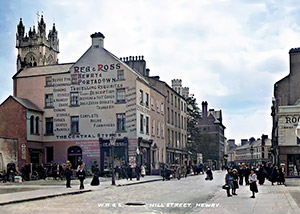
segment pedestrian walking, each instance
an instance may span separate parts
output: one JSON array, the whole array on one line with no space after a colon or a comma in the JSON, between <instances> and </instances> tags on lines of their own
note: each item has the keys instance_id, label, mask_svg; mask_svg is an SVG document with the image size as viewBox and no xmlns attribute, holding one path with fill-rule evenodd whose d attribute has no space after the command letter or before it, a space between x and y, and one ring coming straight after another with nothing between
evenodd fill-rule
<instances>
[{"instance_id":1,"label":"pedestrian walking","mask_svg":"<svg viewBox=\"0 0 300 214\"><path fill-rule=\"evenodd\" d=\"M176 171L176 176L179 181L181 178L181 166L177 166Z\"/></svg>"},{"instance_id":2,"label":"pedestrian walking","mask_svg":"<svg viewBox=\"0 0 300 214\"><path fill-rule=\"evenodd\" d=\"M237 171L238 170L234 169L232 171L233 184L232 195L238 195L236 193L236 189L240 188L239 187L238 182L238 176Z\"/></svg>"},{"instance_id":3,"label":"pedestrian walking","mask_svg":"<svg viewBox=\"0 0 300 214\"><path fill-rule=\"evenodd\" d=\"M231 197L232 195L230 193L230 188L232 191L233 187L233 179L231 170L230 167L227 171L227 173L225 177L225 183L227 186L226 190L227 192L227 197Z\"/></svg>"},{"instance_id":4,"label":"pedestrian walking","mask_svg":"<svg viewBox=\"0 0 300 214\"><path fill-rule=\"evenodd\" d=\"M127 180L128 179L127 170L125 165L122 165L121 168L121 177L122 179L126 179Z\"/></svg>"},{"instance_id":5,"label":"pedestrian walking","mask_svg":"<svg viewBox=\"0 0 300 214\"><path fill-rule=\"evenodd\" d=\"M99 169L97 164L96 163L92 165L91 169L93 176L91 183L91 186L96 186L100 185L99 178Z\"/></svg>"},{"instance_id":6,"label":"pedestrian walking","mask_svg":"<svg viewBox=\"0 0 300 214\"><path fill-rule=\"evenodd\" d=\"M260 166L259 164L257 174L257 178L259 182L259 185L263 185L265 181L266 175L267 177L267 173L266 171L261 164Z\"/></svg>"},{"instance_id":7,"label":"pedestrian walking","mask_svg":"<svg viewBox=\"0 0 300 214\"><path fill-rule=\"evenodd\" d=\"M206 172L206 176L207 175L205 179L206 180L213 180L213 175L212 171L210 167L209 166Z\"/></svg>"},{"instance_id":8,"label":"pedestrian walking","mask_svg":"<svg viewBox=\"0 0 300 214\"><path fill-rule=\"evenodd\" d=\"M127 171L127 176L128 174L127 181L128 179L132 180L132 174L133 174L131 165L127 165L126 169Z\"/></svg>"},{"instance_id":9,"label":"pedestrian walking","mask_svg":"<svg viewBox=\"0 0 300 214\"><path fill-rule=\"evenodd\" d=\"M240 165L238 171L239 181L239 185L243 185L244 171L243 165Z\"/></svg>"},{"instance_id":10,"label":"pedestrian walking","mask_svg":"<svg viewBox=\"0 0 300 214\"><path fill-rule=\"evenodd\" d=\"M136 170L135 168L136 174L136 179L139 180L140 180L141 172L141 170L142 166L136 165ZM143 176L142 175L142 177L143 177Z\"/></svg>"},{"instance_id":11,"label":"pedestrian walking","mask_svg":"<svg viewBox=\"0 0 300 214\"><path fill-rule=\"evenodd\" d=\"M278 181L279 185L283 185L282 184L284 185L285 181L285 176L284 178L285 173L285 169L284 166L281 166L278 171L279 171L278 174Z\"/></svg>"},{"instance_id":12,"label":"pedestrian walking","mask_svg":"<svg viewBox=\"0 0 300 214\"><path fill-rule=\"evenodd\" d=\"M86 174L85 169L84 171L83 165L80 165L80 168L77 173L78 178L80 182L80 189L84 189L84 184L83 184Z\"/></svg>"},{"instance_id":13,"label":"pedestrian walking","mask_svg":"<svg viewBox=\"0 0 300 214\"><path fill-rule=\"evenodd\" d=\"M143 178L146 174L146 168L144 164L142 164L140 170L141 168L141 175Z\"/></svg>"},{"instance_id":14,"label":"pedestrian walking","mask_svg":"<svg viewBox=\"0 0 300 214\"><path fill-rule=\"evenodd\" d=\"M66 179L66 188L71 188L71 180L72 172L71 165L67 163L64 175L65 175Z\"/></svg>"},{"instance_id":15,"label":"pedestrian walking","mask_svg":"<svg viewBox=\"0 0 300 214\"><path fill-rule=\"evenodd\" d=\"M245 184L248 185L249 185L249 179L250 171L251 171L248 165L244 165L244 172Z\"/></svg>"},{"instance_id":16,"label":"pedestrian walking","mask_svg":"<svg viewBox=\"0 0 300 214\"><path fill-rule=\"evenodd\" d=\"M257 176L254 172L254 169L251 169L251 172L249 177L250 191L252 192L252 196L249 198L255 198L255 193L259 192L258 191L257 184L256 185L257 180Z\"/></svg>"},{"instance_id":17,"label":"pedestrian walking","mask_svg":"<svg viewBox=\"0 0 300 214\"><path fill-rule=\"evenodd\" d=\"M187 175L187 168L186 163L183 167L182 171L183 173L183 175L186 179Z\"/></svg>"},{"instance_id":18,"label":"pedestrian walking","mask_svg":"<svg viewBox=\"0 0 300 214\"><path fill-rule=\"evenodd\" d=\"M271 176L271 182L273 186L274 184L274 183L279 181L279 173L278 166L277 166L273 167L273 168Z\"/></svg>"}]
</instances>

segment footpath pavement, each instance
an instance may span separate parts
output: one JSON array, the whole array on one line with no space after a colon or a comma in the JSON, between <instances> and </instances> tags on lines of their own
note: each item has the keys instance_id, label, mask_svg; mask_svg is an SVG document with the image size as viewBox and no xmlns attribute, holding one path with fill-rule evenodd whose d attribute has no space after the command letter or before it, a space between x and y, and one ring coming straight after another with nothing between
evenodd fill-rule
<instances>
[{"instance_id":1,"label":"footpath pavement","mask_svg":"<svg viewBox=\"0 0 300 214\"><path fill-rule=\"evenodd\" d=\"M294 189L290 189L290 187L275 184L272 186L270 182L266 181L264 185L258 185L258 192L255 199L249 197L253 194L250 190L249 186L241 186L237 191L238 196L227 197L226 191L220 188L220 190L212 199L207 202L203 206L209 205L211 207L199 207L192 210L196 213L215 214L219 213L226 214L228 213L233 214L262 214L300 214L300 209L295 198L292 194L300 195L300 187L297 187L298 189L297 193L295 193L295 186Z\"/></svg>"},{"instance_id":2,"label":"footpath pavement","mask_svg":"<svg viewBox=\"0 0 300 214\"><path fill-rule=\"evenodd\" d=\"M100 186L92 186L90 185L92 178L88 177L84 182L85 189L79 190L79 180L71 180L71 188L65 188L66 181L56 180L43 180L31 181L20 183L4 183L0 184L0 207L8 204L17 203L28 201L38 200L60 196L66 195L77 194L81 194L87 192L100 190L104 188L108 188L113 187L111 184L111 179L105 178L100 178ZM162 176L146 176L138 181L134 178L133 180L128 180L124 179L116 180L116 187L141 184L149 182L153 182L162 180Z\"/></svg>"}]
</instances>

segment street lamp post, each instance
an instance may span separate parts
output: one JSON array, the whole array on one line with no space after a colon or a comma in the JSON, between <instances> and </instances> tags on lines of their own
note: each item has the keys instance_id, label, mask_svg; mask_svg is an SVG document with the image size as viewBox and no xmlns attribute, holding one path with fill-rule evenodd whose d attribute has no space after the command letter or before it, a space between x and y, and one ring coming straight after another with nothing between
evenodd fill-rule
<instances>
[{"instance_id":1,"label":"street lamp post","mask_svg":"<svg viewBox=\"0 0 300 214\"><path fill-rule=\"evenodd\" d=\"M251 157L251 168L252 166L253 158L253 154L254 150L252 144L250 149Z\"/></svg>"},{"instance_id":2,"label":"street lamp post","mask_svg":"<svg viewBox=\"0 0 300 214\"><path fill-rule=\"evenodd\" d=\"M111 162L112 166L112 185L116 185L115 180L114 164L114 148L116 140L114 137L114 133L113 135L112 133L110 142L111 146L111 152L112 164Z\"/></svg>"}]
</instances>

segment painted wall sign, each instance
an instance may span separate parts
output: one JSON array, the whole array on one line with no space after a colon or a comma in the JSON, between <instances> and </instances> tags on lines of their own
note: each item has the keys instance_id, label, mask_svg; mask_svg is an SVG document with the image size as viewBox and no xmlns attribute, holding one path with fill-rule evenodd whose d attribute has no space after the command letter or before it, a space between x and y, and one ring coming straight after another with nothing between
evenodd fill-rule
<instances>
[{"instance_id":1,"label":"painted wall sign","mask_svg":"<svg viewBox=\"0 0 300 214\"><path fill-rule=\"evenodd\" d=\"M285 119L285 123L292 124L290 123L295 124L300 122L300 116L286 116Z\"/></svg>"}]
</instances>

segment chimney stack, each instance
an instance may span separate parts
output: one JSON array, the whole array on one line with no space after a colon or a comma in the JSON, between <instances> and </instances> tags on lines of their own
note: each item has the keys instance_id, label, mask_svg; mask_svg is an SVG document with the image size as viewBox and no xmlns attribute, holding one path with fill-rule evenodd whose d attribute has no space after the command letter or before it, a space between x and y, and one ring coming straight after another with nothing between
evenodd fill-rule
<instances>
[{"instance_id":1,"label":"chimney stack","mask_svg":"<svg viewBox=\"0 0 300 214\"><path fill-rule=\"evenodd\" d=\"M91 35L92 41L92 46L98 47L96 46L104 48L104 38L105 38L103 34L100 32L95 32L95 33Z\"/></svg>"},{"instance_id":2,"label":"chimney stack","mask_svg":"<svg viewBox=\"0 0 300 214\"><path fill-rule=\"evenodd\" d=\"M208 105L207 101L203 101L202 104L202 118L206 118L207 116L207 109Z\"/></svg>"}]
</instances>

